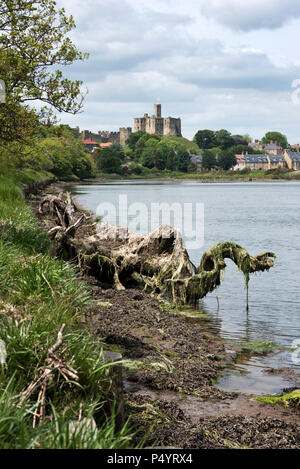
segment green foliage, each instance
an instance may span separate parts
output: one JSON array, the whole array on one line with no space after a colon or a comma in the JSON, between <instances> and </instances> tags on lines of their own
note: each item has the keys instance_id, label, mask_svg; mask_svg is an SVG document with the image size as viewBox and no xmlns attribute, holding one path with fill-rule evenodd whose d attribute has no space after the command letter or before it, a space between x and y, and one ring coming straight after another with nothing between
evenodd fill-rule
<instances>
[{"instance_id":1,"label":"green foliage","mask_svg":"<svg viewBox=\"0 0 300 469\"><path fill-rule=\"evenodd\" d=\"M211 149L218 146L221 150L225 150L233 146L235 142L233 137L232 137L231 133L224 129L216 131L206 129L204 130L199 130L196 134L194 138L195 141L201 149Z\"/></svg>"},{"instance_id":2,"label":"green foliage","mask_svg":"<svg viewBox=\"0 0 300 469\"><path fill-rule=\"evenodd\" d=\"M271 142L275 143L280 146L284 149L286 149L288 145L287 137L281 133L280 132L272 131L271 132L267 132L263 138L262 141L264 144L272 143Z\"/></svg>"},{"instance_id":3,"label":"green foliage","mask_svg":"<svg viewBox=\"0 0 300 469\"><path fill-rule=\"evenodd\" d=\"M268 395L260 396L256 398L255 399L255 400L269 404L278 405L282 405L286 407L292 406L293 407L298 407L299 409L300 403L300 391L299 389L290 392L286 394Z\"/></svg>"},{"instance_id":4,"label":"green foliage","mask_svg":"<svg viewBox=\"0 0 300 469\"><path fill-rule=\"evenodd\" d=\"M177 170L181 172L186 173L190 164L191 155L186 151L179 151L175 154L174 159L174 164L175 170Z\"/></svg>"},{"instance_id":5,"label":"green foliage","mask_svg":"<svg viewBox=\"0 0 300 469\"><path fill-rule=\"evenodd\" d=\"M55 0L2 0L0 7L0 77L4 80L6 88L6 102L0 105L0 147L7 149L6 159L14 158L14 153L20 158L25 146L32 146L32 138L38 129L40 121L49 120L52 116L53 112L45 107L39 112L28 107L27 103L39 101L51 106L61 112L77 113L82 107L83 98L80 88L82 82L77 80L73 81L63 76L60 68L71 64L77 60L84 60L88 56L79 51L67 35L75 26L72 16L68 17L63 9L57 10ZM20 145L16 149L16 141Z\"/></svg>"},{"instance_id":6,"label":"green foliage","mask_svg":"<svg viewBox=\"0 0 300 469\"><path fill-rule=\"evenodd\" d=\"M240 351L251 352L257 354L267 354L265 353L273 352L277 347L275 343L273 342L267 341L265 342L243 342L235 344L234 345L236 349L237 347Z\"/></svg>"},{"instance_id":7,"label":"green foliage","mask_svg":"<svg viewBox=\"0 0 300 469\"><path fill-rule=\"evenodd\" d=\"M216 144L216 146L221 148L222 150L226 150L234 145L234 140L232 136L231 137L231 133L224 129L222 129L220 130L215 132Z\"/></svg>"},{"instance_id":8,"label":"green foliage","mask_svg":"<svg viewBox=\"0 0 300 469\"><path fill-rule=\"evenodd\" d=\"M234 151L232 148L229 149L221 152L217 159L217 165L222 169L227 171L228 170L235 166L237 162Z\"/></svg>"},{"instance_id":9,"label":"green foliage","mask_svg":"<svg viewBox=\"0 0 300 469\"><path fill-rule=\"evenodd\" d=\"M204 150L202 153L202 167L205 169L209 170L209 171L215 167L217 163L216 159L216 155L214 151L212 150Z\"/></svg>"},{"instance_id":10,"label":"green foliage","mask_svg":"<svg viewBox=\"0 0 300 469\"><path fill-rule=\"evenodd\" d=\"M204 130L199 130L196 134L194 138L195 141L200 148L204 150L206 149L210 149L216 146L216 139L215 132L211 130L206 129Z\"/></svg>"},{"instance_id":11,"label":"green foliage","mask_svg":"<svg viewBox=\"0 0 300 469\"><path fill-rule=\"evenodd\" d=\"M57 9L55 1L51 0L3 0L0 9L1 24L0 29L1 59L0 63L1 77L5 81L7 94L13 98L15 102L23 102L37 99L53 106L60 111L75 113L82 108L82 98L80 90L81 81L74 81L64 78L60 70L53 70L53 66L59 67L71 64L77 60L84 60L88 56L79 51L67 35L75 26L73 16L68 17L63 9Z\"/></svg>"},{"instance_id":12,"label":"green foliage","mask_svg":"<svg viewBox=\"0 0 300 469\"><path fill-rule=\"evenodd\" d=\"M97 167L101 172L109 174L113 173L120 174L122 171L121 165L122 161L119 153L114 151L111 147L107 147L107 148L96 150L95 155L97 162Z\"/></svg>"},{"instance_id":13,"label":"green foliage","mask_svg":"<svg viewBox=\"0 0 300 469\"><path fill-rule=\"evenodd\" d=\"M121 430L116 430L116 416L113 410L115 405L111 390L110 363L104 363L102 345L87 330L82 328L82 315L90 300L90 296L85 285L77 281L77 270L68 264L49 256L50 244L46 234L40 229L30 209L26 206L19 187L15 185L13 180L0 177L0 341L4 343L7 355L5 366L0 365L0 445L1 449L48 448L89 448L108 449L130 448L133 434L127 422ZM53 420L46 418L42 425L32 426L33 413L37 410L38 389L20 405L21 393L25 391L31 382L39 376L44 368L49 349L57 341L57 334L64 322L66 326L63 335L63 345L57 355L66 363L78 372L79 382L67 382L59 372L48 382L46 398L46 416L52 415ZM76 431L71 430L82 414L83 421L92 418L97 414L97 428L92 432L85 432L80 424ZM112 414L106 417L108 409L112 409Z\"/></svg>"},{"instance_id":14,"label":"green foliage","mask_svg":"<svg viewBox=\"0 0 300 469\"><path fill-rule=\"evenodd\" d=\"M126 143L131 150L134 151L136 146L136 144L140 138L146 134L146 133L142 131L139 131L131 133L126 141Z\"/></svg>"}]
</instances>

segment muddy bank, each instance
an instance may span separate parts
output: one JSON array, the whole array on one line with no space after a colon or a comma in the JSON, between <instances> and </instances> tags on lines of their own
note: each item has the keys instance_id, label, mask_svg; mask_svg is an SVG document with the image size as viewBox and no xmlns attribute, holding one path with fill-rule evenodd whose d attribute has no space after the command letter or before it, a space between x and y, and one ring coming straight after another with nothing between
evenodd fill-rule
<instances>
[{"instance_id":1,"label":"muddy bank","mask_svg":"<svg viewBox=\"0 0 300 469\"><path fill-rule=\"evenodd\" d=\"M252 401L252 396L220 391L214 384L232 358L226 353L223 341L209 326L209 319L202 313L193 310L193 314L180 314L166 303L160 301L155 297L135 289L118 291L94 278L82 273L82 279L91 291L92 301L85 312L85 326L99 338L105 349L122 353L124 360L124 391L127 413L140 430L136 438L142 437L149 428L153 426L146 445L173 446L181 448L300 448L300 416L299 409L290 409ZM40 196L32 196L31 205L42 227L47 230L53 227L53 221L40 215L38 209ZM79 235L93 234L95 227L92 218L79 228ZM52 188L46 192L54 192Z\"/></svg>"}]
</instances>

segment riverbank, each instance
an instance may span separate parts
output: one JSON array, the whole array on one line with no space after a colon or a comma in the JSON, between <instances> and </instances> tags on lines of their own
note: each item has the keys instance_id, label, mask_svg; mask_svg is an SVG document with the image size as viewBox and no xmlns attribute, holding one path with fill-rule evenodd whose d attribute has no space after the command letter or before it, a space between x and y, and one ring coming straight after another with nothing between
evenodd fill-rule
<instances>
[{"instance_id":1,"label":"riverbank","mask_svg":"<svg viewBox=\"0 0 300 469\"><path fill-rule=\"evenodd\" d=\"M0 396L0 449L58 449L77 448L116 449L134 447L132 426L125 422L120 422L115 399L111 391L111 366L103 352L103 343L89 332L85 325L85 313L91 302L91 295L87 284L80 281L77 267L51 256L51 240L38 223L29 206L25 201L22 189L22 184L47 184L49 180L41 178L37 181L19 178L15 180L2 177L0 181ZM30 198L37 197L31 194Z\"/></svg>"},{"instance_id":2,"label":"riverbank","mask_svg":"<svg viewBox=\"0 0 300 469\"><path fill-rule=\"evenodd\" d=\"M216 333L211 332L207 316L198 311L175 311L170 305L137 290L115 291L92 277L85 277L84 282L91 291L92 299L86 311L87 324L90 332L112 351L122 353L124 360L126 409L133 422L138 425L139 431L135 438L137 444L146 432L150 431L147 441L147 445L170 446L189 448L263 448L300 447L299 420L299 410L255 402L251 400L254 396L222 392L215 386L215 382L222 373L230 357L226 352L223 341ZM43 220L38 211L40 197L32 197L31 205L41 224L47 229L51 228L51 220ZM94 229L90 223L87 228L91 234ZM53 192L54 188L49 188L48 192Z\"/></svg>"},{"instance_id":3,"label":"riverbank","mask_svg":"<svg viewBox=\"0 0 300 469\"><path fill-rule=\"evenodd\" d=\"M98 183L110 181L137 180L156 180L177 181L177 180L209 182L213 183L216 182L282 182L289 181L300 182L300 171L295 171L257 170L244 173L229 171L224 172L190 173L181 173L168 171L157 171L153 173L149 172L139 175L131 175L127 173L122 175L114 174L98 174L92 181L92 183ZM87 181L91 184L91 179Z\"/></svg>"}]
</instances>

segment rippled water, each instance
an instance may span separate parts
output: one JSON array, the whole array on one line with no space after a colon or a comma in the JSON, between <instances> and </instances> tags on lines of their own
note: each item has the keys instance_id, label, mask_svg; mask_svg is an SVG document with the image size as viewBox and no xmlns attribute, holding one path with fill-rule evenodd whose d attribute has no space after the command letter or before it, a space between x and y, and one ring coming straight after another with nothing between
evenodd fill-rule
<instances>
[{"instance_id":1,"label":"rippled water","mask_svg":"<svg viewBox=\"0 0 300 469\"><path fill-rule=\"evenodd\" d=\"M219 299L219 310L215 292L208 295L202 302L203 306L212 318L212 322L221 332L228 342L237 341L270 341L290 347L293 341L300 338L300 300L299 277L300 245L300 184L296 182L240 183L203 183L195 181L143 181L139 180L87 185L76 185L72 189L78 200L87 208L96 211L100 202L111 202L117 205L119 195L126 194L128 198L128 203L143 202L150 208L151 203L156 202L203 203L205 208L205 234L204 245L200 248L190 250L190 258L197 266L204 251L211 246L222 241L229 240L242 245L253 255L266 251L273 251L277 255L276 268L267 273L256 274L251 277L249 289L249 314L246 313L246 296L244 279L232 262L228 261L224 279L217 292ZM275 356L250 360L245 366L246 374L231 373L218 384L223 388L254 392L277 392L286 384L281 378L264 376L265 367L277 367L292 366L299 372L299 365L292 362L291 352L286 352ZM148 228L146 215L141 224Z\"/></svg>"}]
</instances>

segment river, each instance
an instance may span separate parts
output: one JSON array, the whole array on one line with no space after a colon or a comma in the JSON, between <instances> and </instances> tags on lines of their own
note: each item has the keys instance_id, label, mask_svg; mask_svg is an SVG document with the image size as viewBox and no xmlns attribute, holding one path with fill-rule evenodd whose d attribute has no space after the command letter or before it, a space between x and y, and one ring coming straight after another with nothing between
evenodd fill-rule
<instances>
[{"instance_id":1,"label":"river","mask_svg":"<svg viewBox=\"0 0 300 469\"><path fill-rule=\"evenodd\" d=\"M80 184L72 186L72 192L84 207L96 212L100 203L112 203L117 209L119 204L119 196L127 195L128 205L138 202L145 204L149 211L139 214L141 221L141 231L148 231L150 207L154 203L181 203L204 204L204 242L190 248L189 253L194 264L198 266L203 252L210 247L222 241L233 241L243 246L253 255L266 251L273 251L277 257L274 270L251 276L249 288L249 312L246 311L246 295L244 279L232 262L228 260L224 280L217 291L218 302L215 291L201 301L201 305L211 318L211 326L219 331L228 343L268 341L290 348L295 340L300 340L300 300L299 277L300 245L300 184L296 182L280 182L204 183L196 181L178 181L139 180L135 181L115 181L93 184ZM266 370L273 368L293 367L296 373L300 373L300 360L289 349L271 356L251 358L226 372L217 385L223 389L260 394L278 392L291 384L280 376L267 374ZM191 215L194 226L196 214L195 209ZM127 222L132 224L134 217L130 216ZM115 221L108 217L107 222Z\"/></svg>"}]
</instances>

